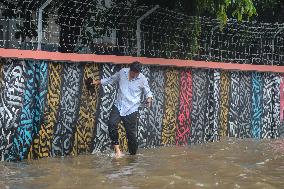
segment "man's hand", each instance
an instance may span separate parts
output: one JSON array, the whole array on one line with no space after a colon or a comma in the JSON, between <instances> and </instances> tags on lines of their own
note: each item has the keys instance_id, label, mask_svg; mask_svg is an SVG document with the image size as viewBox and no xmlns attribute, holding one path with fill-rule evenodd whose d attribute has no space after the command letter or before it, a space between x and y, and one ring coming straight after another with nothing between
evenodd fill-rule
<instances>
[{"instance_id":1,"label":"man's hand","mask_svg":"<svg viewBox=\"0 0 284 189\"><path fill-rule=\"evenodd\" d=\"M93 80L92 84L94 85L98 85L102 83L101 82L100 80Z\"/></svg>"},{"instance_id":2,"label":"man's hand","mask_svg":"<svg viewBox=\"0 0 284 189\"><path fill-rule=\"evenodd\" d=\"M95 91L94 85L98 85L100 82L100 80L94 80L97 82L93 82L95 81L91 78L87 78L85 81L86 86L88 91L89 91L92 95Z\"/></svg>"},{"instance_id":3,"label":"man's hand","mask_svg":"<svg viewBox=\"0 0 284 189\"><path fill-rule=\"evenodd\" d=\"M152 104L152 97L148 97L147 100L147 107L150 108Z\"/></svg>"}]
</instances>

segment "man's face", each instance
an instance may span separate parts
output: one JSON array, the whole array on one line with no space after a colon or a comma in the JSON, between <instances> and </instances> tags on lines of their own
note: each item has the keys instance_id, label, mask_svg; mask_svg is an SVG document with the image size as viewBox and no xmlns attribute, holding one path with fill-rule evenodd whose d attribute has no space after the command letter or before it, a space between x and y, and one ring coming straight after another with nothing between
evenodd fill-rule
<instances>
[{"instance_id":1,"label":"man's face","mask_svg":"<svg viewBox=\"0 0 284 189\"><path fill-rule=\"evenodd\" d=\"M130 72L130 78L134 78L138 77L139 73L139 72L130 71L129 74Z\"/></svg>"}]
</instances>

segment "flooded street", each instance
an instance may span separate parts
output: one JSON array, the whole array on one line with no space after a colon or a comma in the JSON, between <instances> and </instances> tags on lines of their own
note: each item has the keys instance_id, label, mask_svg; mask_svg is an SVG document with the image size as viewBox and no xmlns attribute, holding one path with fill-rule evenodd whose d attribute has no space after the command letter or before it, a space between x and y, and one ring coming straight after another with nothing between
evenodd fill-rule
<instances>
[{"instance_id":1,"label":"flooded street","mask_svg":"<svg viewBox=\"0 0 284 189\"><path fill-rule=\"evenodd\" d=\"M220 189L239 188L255 188L262 189L283 188L284 184L284 140L252 140L224 139L220 142L184 147L164 147L153 149L140 149L138 155L133 157L127 155L119 159L114 159L108 153L89 155L83 155L76 157L54 158L42 159L34 161L26 161L18 163L14 163L0 162L0 189L38 189L40 188L53 189L65 188L76 189L82 188L87 189L99 188L100 189L133 189L144 188L148 189L161 188L173 188L177 189L192 188L216 188Z\"/></svg>"}]
</instances>

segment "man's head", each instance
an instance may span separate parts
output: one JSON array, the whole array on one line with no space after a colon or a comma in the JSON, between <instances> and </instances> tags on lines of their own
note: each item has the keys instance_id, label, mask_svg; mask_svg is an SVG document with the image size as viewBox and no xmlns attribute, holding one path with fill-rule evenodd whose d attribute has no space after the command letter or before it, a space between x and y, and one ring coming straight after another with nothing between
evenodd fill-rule
<instances>
[{"instance_id":1,"label":"man's head","mask_svg":"<svg viewBox=\"0 0 284 189\"><path fill-rule=\"evenodd\" d=\"M133 78L139 77L138 76L141 71L141 66L140 62L136 61L131 64L130 65L130 77Z\"/></svg>"}]
</instances>

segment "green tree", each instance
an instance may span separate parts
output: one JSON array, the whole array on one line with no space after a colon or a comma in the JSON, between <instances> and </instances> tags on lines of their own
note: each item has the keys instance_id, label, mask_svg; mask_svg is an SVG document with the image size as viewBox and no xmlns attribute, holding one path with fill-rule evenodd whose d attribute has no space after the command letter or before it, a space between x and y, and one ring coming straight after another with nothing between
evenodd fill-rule
<instances>
[{"instance_id":1,"label":"green tree","mask_svg":"<svg viewBox=\"0 0 284 189\"><path fill-rule=\"evenodd\" d=\"M217 17L222 23L226 23L227 19L231 17L236 18L240 21L244 18L250 18L256 14L256 10L254 5L253 0L175 0L177 1L169 0L137 0L135 3L139 5L159 5L162 7L178 11L191 16L210 16ZM123 0L116 0L116 2L126 2Z\"/></svg>"}]
</instances>

